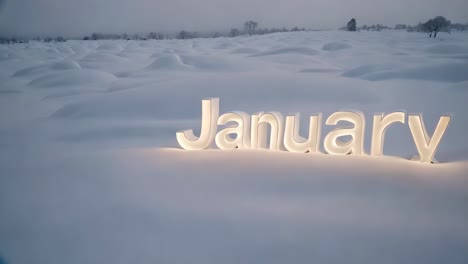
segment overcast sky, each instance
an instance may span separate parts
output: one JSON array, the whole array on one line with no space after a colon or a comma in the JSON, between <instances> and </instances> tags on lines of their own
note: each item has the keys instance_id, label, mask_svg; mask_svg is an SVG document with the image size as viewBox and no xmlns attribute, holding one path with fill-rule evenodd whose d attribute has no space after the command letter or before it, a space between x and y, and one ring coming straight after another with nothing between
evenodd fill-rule
<instances>
[{"instance_id":1,"label":"overcast sky","mask_svg":"<svg viewBox=\"0 0 468 264\"><path fill-rule=\"evenodd\" d=\"M318 29L336 28L345 24L350 18L355 17L359 25L379 23L393 26L396 23L413 24L441 14L454 21L468 23L468 0L0 0L0 35L6 36L54 35L75 36L98 32L110 32L126 33L157 31L171 32L183 29L201 31L221 30L233 27L242 27L242 23L248 19L258 21L261 27L289 27L296 26Z\"/></svg>"}]
</instances>

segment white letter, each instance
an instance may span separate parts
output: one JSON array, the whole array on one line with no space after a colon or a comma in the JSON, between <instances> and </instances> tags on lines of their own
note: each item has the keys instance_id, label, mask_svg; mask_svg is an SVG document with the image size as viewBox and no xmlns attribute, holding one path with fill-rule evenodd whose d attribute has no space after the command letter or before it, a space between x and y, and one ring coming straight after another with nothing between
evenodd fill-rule
<instances>
[{"instance_id":1,"label":"white letter","mask_svg":"<svg viewBox=\"0 0 468 264\"><path fill-rule=\"evenodd\" d=\"M321 125L321 119L322 115L320 114L317 116L310 116L309 131L308 139L303 138L299 134L299 113L295 113L295 115L289 115L286 117L285 130L284 141L284 145L287 150L291 152L300 152L304 153L309 152L318 152L318 143L320 139Z\"/></svg>"},{"instance_id":2,"label":"white letter","mask_svg":"<svg viewBox=\"0 0 468 264\"><path fill-rule=\"evenodd\" d=\"M283 118L281 114L277 112L263 114L263 113L252 115L252 124L251 131L252 129L251 146L252 149L257 149L261 147L266 147L267 135L266 136L267 128L266 124L270 124L271 128L270 141L270 150L280 150L281 146L283 131Z\"/></svg>"},{"instance_id":3,"label":"white letter","mask_svg":"<svg viewBox=\"0 0 468 264\"><path fill-rule=\"evenodd\" d=\"M345 129L341 128L338 128L330 132L325 138L324 143L324 147L327 153L332 154L343 155L350 154L354 154L358 155L363 153L363 142L365 123L365 119L362 113L346 112L336 112L329 117L326 121L326 125L337 125L339 121L346 121L354 124L354 127ZM343 142L338 139L344 136L350 136L353 138L348 142Z\"/></svg>"},{"instance_id":4,"label":"white letter","mask_svg":"<svg viewBox=\"0 0 468 264\"><path fill-rule=\"evenodd\" d=\"M434 158L437 148L450 122L451 118L450 116L441 116L433 134L432 138L428 135L423 122L422 116L416 115L409 115L408 120L409 126L420 157L420 162L432 162Z\"/></svg>"},{"instance_id":5,"label":"white letter","mask_svg":"<svg viewBox=\"0 0 468 264\"><path fill-rule=\"evenodd\" d=\"M230 126L218 132L215 138L216 145L221 149L232 149L237 148L242 149L249 148L250 142L250 117L246 113L242 112L233 112L221 115L218 120L218 125L225 125L231 122L235 122L239 125L235 126ZM238 134L234 140L229 134Z\"/></svg>"},{"instance_id":6,"label":"white letter","mask_svg":"<svg viewBox=\"0 0 468 264\"><path fill-rule=\"evenodd\" d=\"M391 124L396 122L405 123L405 113L401 112L395 112L389 114L385 116L382 114L375 114L373 118L373 126L371 150L371 155L380 156L382 155L386 130Z\"/></svg>"},{"instance_id":7,"label":"white letter","mask_svg":"<svg viewBox=\"0 0 468 264\"><path fill-rule=\"evenodd\" d=\"M265 148L266 146L266 137L259 137L259 133L261 135L266 134L267 128L266 124L259 124L259 117L264 113L260 112L260 113L254 114L251 117L251 148L254 149L261 148L259 147Z\"/></svg>"},{"instance_id":8,"label":"white letter","mask_svg":"<svg viewBox=\"0 0 468 264\"><path fill-rule=\"evenodd\" d=\"M217 128L217 121L219 114L219 98L213 98L209 99L202 99L202 120L200 137L197 139L194 135L192 130L180 131L176 133L176 137L178 142L182 148L189 150L200 150L208 148L212 143L214 139Z\"/></svg>"}]
</instances>

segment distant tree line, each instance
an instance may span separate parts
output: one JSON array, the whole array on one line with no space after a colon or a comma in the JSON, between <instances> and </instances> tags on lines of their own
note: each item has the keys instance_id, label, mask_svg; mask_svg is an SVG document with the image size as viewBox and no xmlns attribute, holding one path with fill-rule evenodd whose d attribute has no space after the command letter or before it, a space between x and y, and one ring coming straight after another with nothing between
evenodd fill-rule
<instances>
[{"instance_id":1,"label":"distant tree line","mask_svg":"<svg viewBox=\"0 0 468 264\"><path fill-rule=\"evenodd\" d=\"M14 37L8 38L0 37L0 44L8 44L21 43L25 43L29 41L21 39L17 39Z\"/></svg>"},{"instance_id":2,"label":"distant tree line","mask_svg":"<svg viewBox=\"0 0 468 264\"><path fill-rule=\"evenodd\" d=\"M259 23L251 20L244 22L244 27L240 29L238 28L233 28L228 32L220 32L202 33L185 30L181 30L176 34L165 34L152 32L146 35L140 35L136 34L130 37L126 34L108 34L94 33L90 36L85 36L82 40L114 39L139 40L148 40L152 39L156 40L169 39L182 39L205 38L231 37L235 37L243 35L261 35L280 32L285 32L306 31L305 28L294 27L290 29L285 28L287 27L279 28L258 28Z\"/></svg>"},{"instance_id":3,"label":"distant tree line","mask_svg":"<svg viewBox=\"0 0 468 264\"><path fill-rule=\"evenodd\" d=\"M372 31L380 31L388 29L390 29L392 28L381 24L365 25L365 24L358 28L359 30Z\"/></svg>"},{"instance_id":4,"label":"distant tree line","mask_svg":"<svg viewBox=\"0 0 468 264\"><path fill-rule=\"evenodd\" d=\"M346 25L338 29L341 29L339 30L354 31L359 31L363 30L364 31L381 31L385 29L391 29L391 28L384 25L380 24L367 25L365 24L359 27L357 26L357 22L355 18L352 18Z\"/></svg>"},{"instance_id":5,"label":"distant tree line","mask_svg":"<svg viewBox=\"0 0 468 264\"><path fill-rule=\"evenodd\" d=\"M451 21L442 16L437 16L436 18L430 19L424 23L420 22L416 25L409 25L399 24L395 25L395 29L400 30L406 30L409 32L422 32L429 33L429 37L435 38L439 32L445 32L449 33L453 30L460 31L464 31L468 29L468 23L464 24L458 23L451 23Z\"/></svg>"},{"instance_id":6,"label":"distant tree line","mask_svg":"<svg viewBox=\"0 0 468 264\"><path fill-rule=\"evenodd\" d=\"M186 30L182 30L176 34L161 33L155 32L151 32L147 34L134 34L130 35L126 33L121 34L101 33L93 33L80 39L84 40L152 40L175 39L211 38L226 37L235 37L243 35L253 36L254 35L261 35L282 32L286 32L307 31L304 27L301 28L296 26L290 29L284 28L259 28L259 23L250 19L244 23L243 28L233 28L226 32L216 32L200 33ZM13 37L11 38L0 38L0 44L8 44L29 42L27 41L31 40L45 42L64 42L68 40L63 37L58 37L54 38L48 37L37 37L30 39L18 39Z\"/></svg>"},{"instance_id":7,"label":"distant tree line","mask_svg":"<svg viewBox=\"0 0 468 264\"><path fill-rule=\"evenodd\" d=\"M424 23L420 22L416 25L396 24L393 28L381 24L369 25L363 25L359 27L356 26L356 19L352 19L348 22L346 26L340 28L341 30L352 31L380 31L388 29L401 30L405 30L409 32L424 32L429 34L429 37L435 38L439 32L445 32L449 33L453 30L464 31L468 29L468 23L464 24L458 23L451 23L451 21L442 16L437 16L437 17L430 19Z\"/></svg>"},{"instance_id":8,"label":"distant tree line","mask_svg":"<svg viewBox=\"0 0 468 264\"><path fill-rule=\"evenodd\" d=\"M120 34L96 33L80 38L83 40L151 40L176 39L210 38L227 37L235 37L243 35L247 36L268 34L282 32L306 31L305 28L294 27L290 29L284 28L259 28L259 23L252 20L248 20L243 24L243 28L233 28L226 32L221 32L201 33L182 30L176 34L161 33L155 32L151 32L147 34L134 34L130 35L126 33ZM409 32L424 32L428 33L430 37L436 37L439 32L446 32L450 33L452 30L463 31L468 30L468 23L464 24L458 23L452 23L442 16L438 16L424 23L420 22L416 25L396 24L393 28L380 24L358 26L356 19L352 18L345 26L339 29L350 31L380 31L389 29L402 30L406 30ZM60 36L55 38L47 37L36 37L31 39L11 37L10 38L0 37L0 44L5 44L24 43L30 40L46 42L66 42L66 38Z\"/></svg>"},{"instance_id":9,"label":"distant tree line","mask_svg":"<svg viewBox=\"0 0 468 264\"><path fill-rule=\"evenodd\" d=\"M35 37L31 39L28 39L24 38L20 39L15 37L8 38L0 37L0 44L10 44L21 43L25 43L29 42L29 40L45 42L65 42L67 41L64 37L58 36L60 37L51 38L53 37L45 37L43 38L39 37Z\"/></svg>"}]
</instances>

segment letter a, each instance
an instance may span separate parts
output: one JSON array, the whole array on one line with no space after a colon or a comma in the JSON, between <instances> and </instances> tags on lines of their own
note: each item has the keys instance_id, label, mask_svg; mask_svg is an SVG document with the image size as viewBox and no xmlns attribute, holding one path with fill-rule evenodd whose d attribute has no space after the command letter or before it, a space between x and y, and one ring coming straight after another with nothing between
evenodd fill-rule
<instances>
[{"instance_id":1,"label":"letter a","mask_svg":"<svg viewBox=\"0 0 468 264\"><path fill-rule=\"evenodd\" d=\"M235 149L233 148L245 149L250 147L250 116L243 112L232 112L221 115L218 120L218 125L226 125L230 123L237 123L237 126L230 126L220 131L216 134L215 141L216 145L221 149ZM236 133L236 137L234 139L230 136Z\"/></svg>"},{"instance_id":2,"label":"letter a","mask_svg":"<svg viewBox=\"0 0 468 264\"><path fill-rule=\"evenodd\" d=\"M365 125L365 119L363 113L345 112L336 112L329 117L326 121L326 125L337 125L341 121L346 121L355 125L351 128L337 128L327 134L324 140L324 148L328 154L342 155L351 154L356 155L360 155L364 152L363 149L363 141ZM350 136L353 138L348 142L343 142L338 138L344 136Z\"/></svg>"}]
</instances>

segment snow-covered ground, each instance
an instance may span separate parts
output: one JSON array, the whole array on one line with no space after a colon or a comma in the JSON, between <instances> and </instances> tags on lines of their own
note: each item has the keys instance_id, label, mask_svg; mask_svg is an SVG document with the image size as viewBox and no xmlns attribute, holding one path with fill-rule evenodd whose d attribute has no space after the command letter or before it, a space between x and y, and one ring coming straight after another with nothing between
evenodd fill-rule
<instances>
[{"instance_id":1,"label":"snow-covered ground","mask_svg":"<svg viewBox=\"0 0 468 264\"><path fill-rule=\"evenodd\" d=\"M263 36L208 39L151 41L69 41L65 43L31 43L0 47L0 262L61 264L86 263L392 263L468 263L468 33L440 34L437 39L430 39L424 34L391 31L381 32L349 32L325 31L272 34ZM449 112L454 117L435 156L441 164L424 164L407 160L417 152L407 125L395 124L387 132L384 152L389 157L339 156L251 150L222 151L217 149L193 152L181 150L176 143L175 131L200 126L201 98L220 97L221 112L238 110L250 113L260 111L301 112L303 122L309 114L323 112L325 117L341 109L363 110L367 118L365 148L369 152L372 113L404 110L408 113L423 113L427 129L431 134L440 116ZM332 129L324 125L323 134Z\"/></svg>"}]
</instances>

